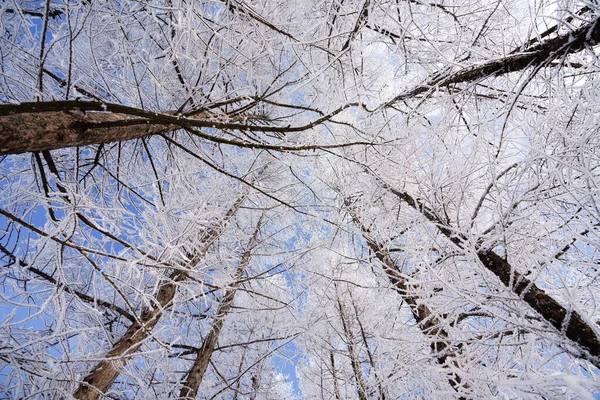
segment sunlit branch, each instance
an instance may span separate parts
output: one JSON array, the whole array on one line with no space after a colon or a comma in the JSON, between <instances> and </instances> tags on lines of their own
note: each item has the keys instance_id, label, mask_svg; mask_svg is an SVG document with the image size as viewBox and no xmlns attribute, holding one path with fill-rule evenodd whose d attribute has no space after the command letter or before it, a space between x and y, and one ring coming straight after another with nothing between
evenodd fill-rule
<instances>
[{"instance_id":1,"label":"sunlit branch","mask_svg":"<svg viewBox=\"0 0 600 400\"><path fill-rule=\"evenodd\" d=\"M19 259L18 262L19 266L33 273L48 282L56 286L57 290L63 290L87 303L94 305L99 305L118 313L132 322L136 321L135 317L126 310L121 307L101 299L94 297L72 288L65 283L59 282L52 276L43 271L36 268ZM12 262L17 262L17 258L8 251L5 247L0 244L0 250L12 260Z\"/></svg>"}]
</instances>

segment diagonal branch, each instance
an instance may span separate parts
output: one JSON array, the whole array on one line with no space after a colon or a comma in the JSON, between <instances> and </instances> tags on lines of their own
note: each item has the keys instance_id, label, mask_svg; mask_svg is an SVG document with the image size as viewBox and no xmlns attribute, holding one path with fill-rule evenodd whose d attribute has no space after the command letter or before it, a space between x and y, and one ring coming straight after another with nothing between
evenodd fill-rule
<instances>
[{"instance_id":1,"label":"diagonal branch","mask_svg":"<svg viewBox=\"0 0 600 400\"><path fill-rule=\"evenodd\" d=\"M406 100L428 92L436 88L445 87L455 84L470 82L489 77L502 75L522 70L532 66L546 65L560 57L581 51L587 46L597 45L600 41L600 18L595 18L594 20L571 32L556 37L524 49L521 51L496 60L491 60L475 65L463 68L453 73L435 73L424 83L397 95L381 107L389 107L400 101Z\"/></svg>"},{"instance_id":2,"label":"diagonal branch","mask_svg":"<svg viewBox=\"0 0 600 400\"><path fill-rule=\"evenodd\" d=\"M247 245L244 253L237 268L234 282L226 292L224 297L218 308L216 316L217 319L204 340L201 347L196 353L196 358L186 377L186 381L181 389L179 399L196 399L198 390L217 344L218 339L224 324L225 320L233 304L240 280L247 268L254 245L259 232L262 220L261 218L257 224L254 232Z\"/></svg>"},{"instance_id":3,"label":"diagonal branch","mask_svg":"<svg viewBox=\"0 0 600 400\"><path fill-rule=\"evenodd\" d=\"M105 308L113 311L128 319L129 321L134 322L137 320L126 310L119 306L93 296L87 294L72 288L65 283L57 281L53 276L45 272L30 265L22 260L17 258L11 253L4 246L0 244L0 251L6 255L12 262L18 262L19 266L56 286L57 290L63 290L68 293L79 298L83 301L95 305L99 305Z\"/></svg>"},{"instance_id":4,"label":"diagonal branch","mask_svg":"<svg viewBox=\"0 0 600 400\"><path fill-rule=\"evenodd\" d=\"M356 210L352 208L350 201L346 198L345 205L354 222L360 230L362 235L370 249L382 264L386 275L396 291L402 298L410 308L413 316L422 332L426 335L432 337L431 349L438 363L445 368L450 368L446 361L450 358L454 367L457 367L456 356L456 350L452 345L448 333L437 315L423 302L414 294L414 290L417 285L411 282L399 272L395 263L389 253L371 234L368 228L363 225ZM451 386L457 391L467 387L460 375L455 372L450 372L448 380Z\"/></svg>"}]
</instances>

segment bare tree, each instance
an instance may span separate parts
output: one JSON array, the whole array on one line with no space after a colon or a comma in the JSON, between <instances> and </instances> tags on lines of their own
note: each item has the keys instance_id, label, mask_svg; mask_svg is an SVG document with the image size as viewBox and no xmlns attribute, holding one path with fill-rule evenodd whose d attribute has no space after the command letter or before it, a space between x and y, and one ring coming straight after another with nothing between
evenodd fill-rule
<instances>
[{"instance_id":1,"label":"bare tree","mask_svg":"<svg viewBox=\"0 0 600 400\"><path fill-rule=\"evenodd\" d=\"M156 0L107 2L8 1L0 7L0 272L3 317L0 332L0 390L10 397L151 398L265 399L296 398L573 398L596 394L600 362L599 300L600 188L599 89L600 8L596 1L445 0L217 1Z\"/></svg>"}]
</instances>

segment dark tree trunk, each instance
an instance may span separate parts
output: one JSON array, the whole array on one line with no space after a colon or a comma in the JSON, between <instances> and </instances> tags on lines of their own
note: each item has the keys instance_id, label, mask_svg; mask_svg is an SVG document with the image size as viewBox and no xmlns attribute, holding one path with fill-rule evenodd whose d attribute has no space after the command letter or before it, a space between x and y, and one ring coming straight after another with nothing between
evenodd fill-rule
<instances>
[{"instance_id":1,"label":"dark tree trunk","mask_svg":"<svg viewBox=\"0 0 600 400\"><path fill-rule=\"evenodd\" d=\"M492 250L478 250L477 255L483 266L499 278L502 283L521 298L545 320L579 347L581 357L588 360L600 369L600 340L594 328L586 322L578 312L573 310L568 310L551 296L517 271L510 263ZM460 248L465 248L468 242L465 237L458 233L419 200L414 198L407 193L399 191L391 187L380 179L376 177L381 186L395 195L400 199L408 204L437 226L440 232Z\"/></svg>"}]
</instances>

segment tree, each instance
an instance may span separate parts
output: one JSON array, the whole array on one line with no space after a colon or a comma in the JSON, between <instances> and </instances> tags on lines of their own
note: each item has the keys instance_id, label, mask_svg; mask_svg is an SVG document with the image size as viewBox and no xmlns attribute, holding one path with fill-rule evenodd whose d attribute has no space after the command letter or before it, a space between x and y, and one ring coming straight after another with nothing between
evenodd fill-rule
<instances>
[{"instance_id":1,"label":"tree","mask_svg":"<svg viewBox=\"0 0 600 400\"><path fill-rule=\"evenodd\" d=\"M0 254L2 261L1 389L10 397L141 398L339 398L572 398L600 391L597 382L600 365L600 331L598 327L598 145L599 7L596 2L443 1L333 0L329 2L228 1L194 2L181 0L93 2L11 1L1 7L0 152ZM278 373L288 355L299 379Z\"/></svg>"},{"instance_id":2,"label":"tree","mask_svg":"<svg viewBox=\"0 0 600 400\"><path fill-rule=\"evenodd\" d=\"M180 393L180 398L196 398L199 386L208 367L209 362L217 343L218 338L224 323L224 319L229 312L233 304L239 283L248 265L251 251L260 227L260 220L256 229L251 238L239 264L232 287L225 292L225 295L218 307L216 315L217 319L196 354L196 358L188 373L185 383Z\"/></svg>"},{"instance_id":3,"label":"tree","mask_svg":"<svg viewBox=\"0 0 600 400\"><path fill-rule=\"evenodd\" d=\"M89 399L96 399L98 395L107 391L119 375L119 371L126 362L128 355L137 351L142 343L150 337L153 329L160 319L165 309L169 307L175 296L178 283L186 279L187 271L193 269L203 258L212 244L219 238L228 221L239 209L245 199L246 195L242 195L217 223L215 227L206 229L200 240L201 246L197 253L191 255L190 259L183 268L176 266L170 266L174 270L165 281L161 282L155 299L149 308L145 310L127 330L123 336L117 341L106 355L106 359L100 362L87 376L74 394L74 398Z\"/></svg>"}]
</instances>

